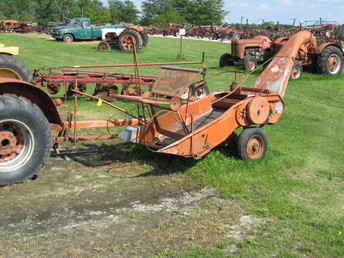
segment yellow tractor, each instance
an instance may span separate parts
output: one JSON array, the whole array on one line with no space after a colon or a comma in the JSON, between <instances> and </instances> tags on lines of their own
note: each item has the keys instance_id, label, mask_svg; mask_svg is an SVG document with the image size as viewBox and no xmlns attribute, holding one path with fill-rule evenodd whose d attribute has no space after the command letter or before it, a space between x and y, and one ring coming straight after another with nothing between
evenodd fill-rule
<instances>
[{"instance_id":1,"label":"yellow tractor","mask_svg":"<svg viewBox=\"0 0 344 258\"><path fill-rule=\"evenodd\" d=\"M19 54L19 48L17 47L7 47L3 44L0 43L0 77L5 78L9 78L21 80L31 82L32 80L32 72L30 72L24 64L17 58L15 56Z\"/></svg>"}]
</instances>

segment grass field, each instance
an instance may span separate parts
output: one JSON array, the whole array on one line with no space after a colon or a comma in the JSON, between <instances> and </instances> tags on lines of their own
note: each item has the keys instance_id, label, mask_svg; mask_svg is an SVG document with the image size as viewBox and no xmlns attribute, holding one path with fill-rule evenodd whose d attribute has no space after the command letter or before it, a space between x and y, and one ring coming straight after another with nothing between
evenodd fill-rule
<instances>
[{"instance_id":1,"label":"grass field","mask_svg":"<svg viewBox=\"0 0 344 258\"><path fill-rule=\"evenodd\" d=\"M175 162L173 168L166 168L172 172L185 172L203 184L216 189L223 197L240 202L241 206L247 214L253 214L267 221L256 234L254 238L241 241L228 239L211 246L193 246L184 251L165 249L156 253L156 257L223 257L230 256L227 252L229 246L235 246L235 252L230 254L236 257L344 257L344 125L344 76L328 76L306 73L300 80L290 82L285 98L286 110L280 122L276 125L265 128L270 142L270 149L266 158L259 161L250 162L237 160L229 156L228 151L224 148L218 148L198 162L147 153L141 149L132 155L145 155L152 159L166 159L166 162ZM20 59L31 68L61 65L131 63L132 55L118 51L106 52L98 52L95 44L74 44L68 45L58 42L18 35L8 35L0 34L0 42L20 47ZM211 91L228 88L233 76L228 74L212 77L225 69L218 69L218 58L230 46L220 43L184 40L184 53L186 60L197 61L201 59L201 53L206 52L210 78L209 85ZM152 38L148 47L141 51L139 57L141 62L176 61L179 40ZM96 109L94 102L84 101L81 105L84 110L95 110L93 116L103 113L102 109ZM158 73L157 68L144 68L141 73ZM257 75L253 75L246 84L251 85Z\"/></svg>"}]
</instances>

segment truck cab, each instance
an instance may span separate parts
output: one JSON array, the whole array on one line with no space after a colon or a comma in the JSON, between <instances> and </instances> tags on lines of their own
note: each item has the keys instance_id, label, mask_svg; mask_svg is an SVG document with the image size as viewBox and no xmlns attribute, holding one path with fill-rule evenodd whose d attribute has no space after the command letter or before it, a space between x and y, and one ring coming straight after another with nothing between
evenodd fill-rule
<instances>
[{"instance_id":1,"label":"truck cab","mask_svg":"<svg viewBox=\"0 0 344 258\"><path fill-rule=\"evenodd\" d=\"M69 23L65 26L61 26L53 27L51 31L51 35L58 40L62 40L67 43L73 42L75 40L92 40L101 39L102 33L102 29L107 28L125 28L125 26L120 24L115 25L107 24L102 24L92 25L90 19L85 17L79 17L77 18L70 19Z\"/></svg>"}]
</instances>

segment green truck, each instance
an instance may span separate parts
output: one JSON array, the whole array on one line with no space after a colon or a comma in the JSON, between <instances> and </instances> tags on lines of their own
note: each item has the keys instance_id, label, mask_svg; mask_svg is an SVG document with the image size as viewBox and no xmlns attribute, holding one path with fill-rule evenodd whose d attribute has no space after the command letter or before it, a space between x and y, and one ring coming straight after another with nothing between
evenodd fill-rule
<instances>
[{"instance_id":1,"label":"green truck","mask_svg":"<svg viewBox=\"0 0 344 258\"><path fill-rule=\"evenodd\" d=\"M77 40L96 40L101 39L106 42L99 47L100 50L105 50L103 46L112 46L116 45L121 49L125 51L131 50L132 48L128 42L136 42L136 49L142 48L145 44L147 40L147 36L142 27L138 26L129 26L122 24L108 24L92 25L90 18L80 17L78 18L74 18L70 20L69 24L62 26L58 26L50 28L50 33L56 40L60 40L65 42L70 43Z\"/></svg>"}]
</instances>

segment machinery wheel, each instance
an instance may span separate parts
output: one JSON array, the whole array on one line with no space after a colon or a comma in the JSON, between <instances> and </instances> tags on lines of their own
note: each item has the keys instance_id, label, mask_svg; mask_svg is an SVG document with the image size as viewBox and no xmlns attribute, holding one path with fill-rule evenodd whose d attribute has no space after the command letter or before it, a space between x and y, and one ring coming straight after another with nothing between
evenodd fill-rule
<instances>
[{"instance_id":1,"label":"machinery wheel","mask_svg":"<svg viewBox=\"0 0 344 258\"><path fill-rule=\"evenodd\" d=\"M220 67L230 66L234 65L234 60L231 54L226 53L224 54L220 57L219 64Z\"/></svg>"},{"instance_id":2,"label":"machinery wheel","mask_svg":"<svg viewBox=\"0 0 344 258\"><path fill-rule=\"evenodd\" d=\"M248 128L243 131L240 135L238 141L238 153L239 157L243 160L256 160L260 159L264 157L268 149L268 141L266 136L262 129L258 128Z\"/></svg>"},{"instance_id":3,"label":"machinery wheel","mask_svg":"<svg viewBox=\"0 0 344 258\"><path fill-rule=\"evenodd\" d=\"M31 83L33 75L21 61L14 56L4 54L0 54L0 77L10 78L14 79L23 80Z\"/></svg>"},{"instance_id":4,"label":"machinery wheel","mask_svg":"<svg viewBox=\"0 0 344 258\"><path fill-rule=\"evenodd\" d=\"M192 95L195 96L200 99L209 95L210 91L208 86L206 83L204 86L197 88L196 89L192 88Z\"/></svg>"},{"instance_id":5,"label":"machinery wheel","mask_svg":"<svg viewBox=\"0 0 344 258\"><path fill-rule=\"evenodd\" d=\"M102 43L101 41L97 47L98 50L103 51L110 51L111 49L111 47L109 43L105 41L102 41Z\"/></svg>"},{"instance_id":6,"label":"machinery wheel","mask_svg":"<svg viewBox=\"0 0 344 258\"><path fill-rule=\"evenodd\" d=\"M133 51L135 46L137 50L142 48L143 44L143 40L140 34L140 33L137 32L133 30L126 30L122 32L119 37L119 46L121 50L126 51Z\"/></svg>"},{"instance_id":7,"label":"machinery wheel","mask_svg":"<svg viewBox=\"0 0 344 258\"><path fill-rule=\"evenodd\" d=\"M232 36L232 40L231 38L232 41L236 40L240 40L241 37L239 33L234 33Z\"/></svg>"},{"instance_id":8,"label":"machinery wheel","mask_svg":"<svg viewBox=\"0 0 344 258\"><path fill-rule=\"evenodd\" d=\"M302 77L303 70L303 66L301 64L297 63L295 63L292 70L290 78L294 80L298 79Z\"/></svg>"},{"instance_id":9,"label":"machinery wheel","mask_svg":"<svg viewBox=\"0 0 344 258\"><path fill-rule=\"evenodd\" d=\"M149 37L147 33L145 32L144 32L140 34L142 38L143 43L143 47L147 46L149 41Z\"/></svg>"},{"instance_id":10,"label":"machinery wheel","mask_svg":"<svg viewBox=\"0 0 344 258\"><path fill-rule=\"evenodd\" d=\"M255 70L257 66L257 63L256 58L255 58L252 56L245 56L244 59L244 66L245 70L250 71L250 72Z\"/></svg>"},{"instance_id":11,"label":"machinery wheel","mask_svg":"<svg viewBox=\"0 0 344 258\"><path fill-rule=\"evenodd\" d=\"M318 59L318 67L319 73L325 74L336 75L341 73L343 68L343 61L344 59L342 51L338 48L333 46L328 46L330 47L325 48L321 54Z\"/></svg>"},{"instance_id":12,"label":"machinery wheel","mask_svg":"<svg viewBox=\"0 0 344 258\"><path fill-rule=\"evenodd\" d=\"M0 185L4 185L13 184L31 178L37 174L42 166L49 159L50 150L52 146L52 142L49 124L46 118L40 109L28 99L12 95L0 95Z\"/></svg>"},{"instance_id":13,"label":"machinery wheel","mask_svg":"<svg viewBox=\"0 0 344 258\"><path fill-rule=\"evenodd\" d=\"M63 37L63 41L66 43L72 43L74 40L74 36L71 34L65 34Z\"/></svg>"}]
</instances>

